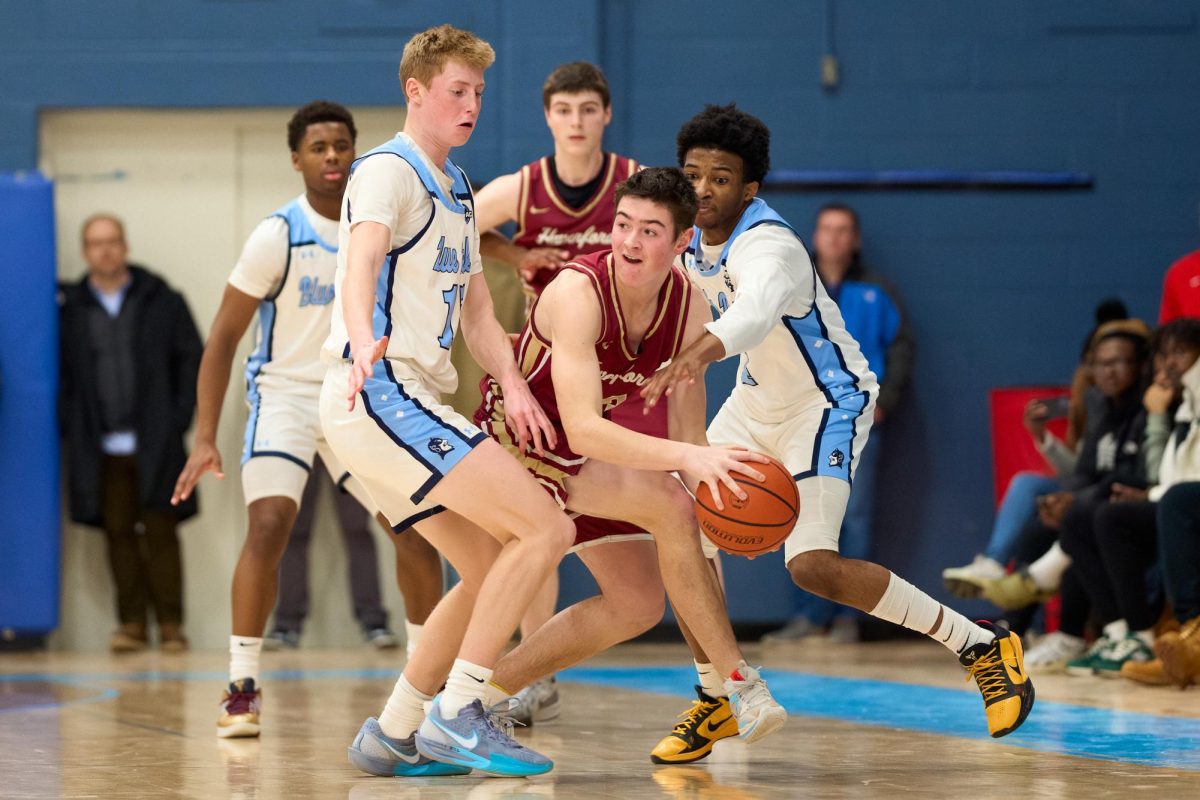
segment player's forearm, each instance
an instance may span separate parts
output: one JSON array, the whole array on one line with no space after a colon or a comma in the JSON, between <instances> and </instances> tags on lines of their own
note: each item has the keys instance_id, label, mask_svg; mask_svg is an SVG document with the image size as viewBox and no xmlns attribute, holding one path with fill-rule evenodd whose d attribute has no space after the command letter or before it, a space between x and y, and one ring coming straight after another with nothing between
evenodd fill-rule
<instances>
[{"instance_id":1,"label":"player's forearm","mask_svg":"<svg viewBox=\"0 0 1200 800\"><path fill-rule=\"evenodd\" d=\"M598 415L579 420L564 419L563 423L569 445L577 453L592 459L639 470L674 471L682 469L688 450L696 445L674 441L635 432Z\"/></svg>"},{"instance_id":2,"label":"player's forearm","mask_svg":"<svg viewBox=\"0 0 1200 800\"><path fill-rule=\"evenodd\" d=\"M480 236L480 251L483 256L504 262L516 268L527 251L523 248L514 244L504 236L494 231L489 231Z\"/></svg>"},{"instance_id":3,"label":"player's forearm","mask_svg":"<svg viewBox=\"0 0 1200 800\"><path fill-rule=\"evenodd\" d=\"M374 271L366 257L355 259L352 254L347 266L346 274L341 287L342 312L348 335L351 353L356 352L360 347L373 343L375 339L372 323L375 279Z\"/></svg>"},{"instance_id":4,"label":"player's forearm","mask_svg":"<svg viewBox=\"0 0 1200 800\"><path fill-rule=\"evenodd\" d=\"M464 339L472 356L480 367L504 386L514 379L523 379L516 362L512 340L490 311L490 304L488 314L481 313L463 318L462 326Z\"/></svg>"},{"instance_id":5,"label":"player's forearm","mask_svg":"<svg viewBox=\"0 0 1200 800\"><path fill-rule=\"evenodd\" d=\"M196 393L196 418L195 439L200 442L215 443L222 407L237 346L237 340L232 340L215 333L205 346L198 371Z\"/></svg>"},{"instance_id":6,"label":"player's forearm","mask_svg":"<svg viewBox=\"0 0 1200 800\"><path fill-rule=\"evenodd\" d=\"M725 344L719 338L706 330L705 333L684 349L676 358L682 360L686 359L693 361L698 367L704 367L713 362L725 358L726 354Z\"/></svg>"}]
</instances>

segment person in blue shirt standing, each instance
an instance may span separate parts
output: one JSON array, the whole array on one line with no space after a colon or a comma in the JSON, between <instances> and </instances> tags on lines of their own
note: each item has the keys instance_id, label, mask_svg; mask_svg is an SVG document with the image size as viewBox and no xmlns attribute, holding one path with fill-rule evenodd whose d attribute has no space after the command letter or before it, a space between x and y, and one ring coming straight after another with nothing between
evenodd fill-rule
<instances>
[{"instance_id":1,"label":"person in blue shirt standing","mask_svg":"<svg viewBox=\"0 0 1200 800\"><path fill-rule=\"evenodd\" d=\"M898 407L911 374L915 342L896 292L886 280L863 265L861 257L861 234L858 215L851 207L840 203L828 203L818 211L812 240L817 271L830 297L837 303L848 332L855 338L880 384L871 441L859 462L841 531L840 548L844 558L866 559L870 556L881 434L887 419ZM784 628L767 635L768 639L789 640L824 634L837 641L856 641L858 637L857 611L801 590L796 615Z\"/></svg>"}]
</instances>

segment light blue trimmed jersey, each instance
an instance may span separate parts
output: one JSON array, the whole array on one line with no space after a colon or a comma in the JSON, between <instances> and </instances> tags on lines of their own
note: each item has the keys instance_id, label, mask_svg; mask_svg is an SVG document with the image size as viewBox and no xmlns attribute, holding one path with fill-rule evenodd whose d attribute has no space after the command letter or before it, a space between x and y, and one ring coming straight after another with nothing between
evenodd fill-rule
<instances>
[{"instance_id":1,"label":"light blue trimmed jersey","mask_svg":"<svg viewBox=\"0 0 1200 800\"><path fill-rule=\"evenodd\" d=\"M449 357L470 277L483 268L478 253L479 236L475 222L473 194L465 173L448 159L439 172L406 134L401 134L354 161L339 230L340 247L335 285L340 288L345 275L350 228L364 216L356 216L356 208L379 208L378 199L359 194L364 184L355 180L373 169L372 190L394 193L391 217L383 220L377 214L369 219L386 224L391 232L391 246L379 268L374 301L373 328L374 338L390 337L385 358L402 362L433 392L450 393L457 388L457 375ZM324 345L325 356L339 359L350 359L349 341L340 301L334 309L330 334Z\"/></svg>"},{"instance_id":2,"label":"light blue trimmed jersey","mask_svg":"<svg viewBox=\"0 0 1200 800\"><path fill-rule=\"evenodd\" d=\"M295 389L298 382L307 391L318 392L326 370L320 359L320 349L328 331L333 306L337 245L330 239L337 222L321 219L315 224L312 218L316 215L302 195L283 206L259 224L248 240L229 282L240 290L261 298L257 319L256 344L246 362L245 375L252 404L258 387ZM325 229L325 237L318 233L317 225Z\"/></svg>"},{"instance_id":3,"label":"light blue trimmed jersey","mask_svg":"<svg viewBox=\"0 0 1200 800\"><path fill-rule=\"evenodd\" d=\"M753 285L754 296L748 295L742 300L759 314L772 314L772 320L757 319L752 322L766 333L760 339L753 336L740 356L737 383L732 395L755 420L768 423L780 422L812 408L841 409L857 418L878 395L878 384L855 340L847 332L838 308L826 292L803 243L796 231L763 201L755 197L712 263L707 262L700 229L696 227L691 245L683 256L684 265L721 320L738 303L738 285ZM754 274L756 253L770 253L770 262L757 265L761 272ZM779 274L776 266L782 254L786 274ZM706 326L715 334L723 325L719 321ZM739 337L741 332L721 331Z\"/></svg>"}]
</instances>

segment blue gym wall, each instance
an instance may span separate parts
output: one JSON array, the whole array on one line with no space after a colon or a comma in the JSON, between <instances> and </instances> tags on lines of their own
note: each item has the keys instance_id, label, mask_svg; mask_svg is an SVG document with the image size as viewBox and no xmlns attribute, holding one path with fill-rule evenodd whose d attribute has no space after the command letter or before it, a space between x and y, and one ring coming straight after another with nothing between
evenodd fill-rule
<instances>
[{"instance_id":1,"label":"blue gym wall","mask_svg":"<svg viewBox=\"0 0 1200 800\"><path fill-rule=\"evenodd\" d=\"M162 2L0 2L0 27L7 33L0 66L0 170L29 169L37 162L37 112L50 107L295 106L318 96L366 106L396 103L398 52L411 32L446 20L472 29L494 42L499 60L490 73L482 127L458 158L478 183L542 154L549 144L540 113L540 81L559 62L580 58L603 64L613 84L615 112L608 144L649 164L674 161L673 132L705 102L736 101L772 126L774 166L795 169L1081 170L1095 177L1095 189L1082 191L889 191L772 193L767 199L806 232L818 205L835 197L853 203L863 218L866 257L900 287L920 343L913 391L906 409L889 423L877 559L940 595L940 568L968 560L986 538L992 506L986 392L992 386L1065 382L1098 299L1119 294L1138 317L1154 318L1162 272L1175 257L1198 246L1197 202L1200 197L1200 0L961 4L907 0L735 3L706 0L614 0L459 3L388 0L181 0ZM734 616L748 620L778 616L788 592L778 569L734 601ZM829 52L839 60L842 83L830 93L819 86L819 59ZM746 581L761 563L735 565Z\"/></svg>"}]
</instances>

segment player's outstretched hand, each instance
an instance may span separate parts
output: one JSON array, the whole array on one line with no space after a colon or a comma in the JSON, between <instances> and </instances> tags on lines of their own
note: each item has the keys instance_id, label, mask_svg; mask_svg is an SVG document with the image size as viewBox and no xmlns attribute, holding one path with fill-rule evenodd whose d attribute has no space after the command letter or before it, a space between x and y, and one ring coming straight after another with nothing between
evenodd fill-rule
<instances>
[{"instance_id":1,"label":"player's outstretched hand","mask_svg":"<svg viewBox=\"0 0 1200 800\"><path fill-rule=\"evenodd\" d=\"M694 384L697 378L703 374L704 364L698 356L685 353L680 354L666 366L657 371L640 391L644 401L643 413L647 414L658 402L661 397L671 395L676 385L681 383Z\"/></svg>"},{"instance_id":2,"label":"player's outstretched hand","mask_svg":"<svg viewBox=\"0 0 1200 800\"><path fill-rule=\"evenodd\" d=\"M570 257L570 253L563 249L542 247L529 249L521 259L517 266L520 276L527 282L532 281L537 271L543 269L558 269Z\"/></svg>"},{"instance_id":3,"label":"player's outstretched hand","mask_svg":"<svg viewBox=\"0 0 1200 800\"><path fill-rule=\"evenodd\" d=\"M224 479L220 453L214 444L197 440L194 444L194 448L177 480L171 500L171 505L176 505L189 498L200 478L207 472L211 471L219 479Z\"/></svg>"},{"instance_id":4,"label":"player's outstretched hand","mask_svg":"<svg viewBox=\"0 0 1200 800\"><path fill-rule=\"evenodd\" d=\"M385 336L380 339L360 345L354 352L352 368L348 380L348 410L353 411L357 394L362 390L366 380L373 373L373 365L382 358L386 351L389 337Z\"/></svg>"},{"instance_id":5,"label":"player's outstretched hand","mask_svg":"<svg viewBox=\"0 0 1200 800\"><path fill-rule=\"evenodd\" d=\"M732 494L742 500L747 499L748 495L734 479L731 473L739 473L757 481L764 481L766 476L753 467L753 463L769 463L768 456L739 447L696 446L690 454L684 470L700 483L707 485L718 510L724 509L719 490L719 484L724 484Z\"/></svg>"},{"instance_id":6,"label":"player's outstretched hand","mask_svg":"<svg viewBox=\"0 0 1200 800\"><path fill-rule=\"evenodd\" d=\"M557 443L556 435L552 424L528 387L527 383L522 379L502 388L507 426L517 435L519 451L523 453L531 447L540 456L544 456L546 448L554 448Z\"/></svg>"}]
</instances>

